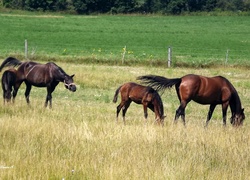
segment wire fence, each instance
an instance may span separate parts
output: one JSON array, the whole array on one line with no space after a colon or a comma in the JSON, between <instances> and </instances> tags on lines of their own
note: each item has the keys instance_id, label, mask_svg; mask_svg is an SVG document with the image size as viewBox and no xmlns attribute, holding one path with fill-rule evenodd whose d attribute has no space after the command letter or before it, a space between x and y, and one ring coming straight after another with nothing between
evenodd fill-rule
<instances>
[{"instance_id":1,"label":"wire fence","mask_svg":"<svg viewBox=\"0 0 250 180\"><path fill-rule=\"evenodd\" d=\"M98 45L98 47L94 47L86 44L80 47L78 45L67 43L69 44L49 43L37 43L29 42L26 40L23 42L16 42L6 43L4 48L0 51L2 56L7 56L10 54L14 54L16 53L21 55L28 59L42 54L54 56L74 56L83 57L88 56L98 58L115 59L119 59L123 62L131 59L136 60L145 60L143 59L153 60L166 61L169 68L172 64L180 63L180 62L204 64L211 63L224 64L231 63L240 65L245 64L249 65L250 63L249 59L250 55L250 51L245 49L224 49L220 48L216 49L208 48L196 48L181 46L183 47L170 46L161 47L163 46L154 47L149 50L150 48L146 46L138 46L128 45L114 46Z\"/></svg>"}]
</instances>

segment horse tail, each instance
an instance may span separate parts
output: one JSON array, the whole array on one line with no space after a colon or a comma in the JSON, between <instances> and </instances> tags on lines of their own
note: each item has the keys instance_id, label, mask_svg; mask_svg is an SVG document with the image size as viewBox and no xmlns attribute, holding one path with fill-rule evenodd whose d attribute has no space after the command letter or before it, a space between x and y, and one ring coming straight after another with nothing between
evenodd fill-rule
<instances>
[{"instance_id":1,"label":"horse tail","mask_svg":"<svg viewBox=\"0 0 250 180\"><path fill-rule=\"evenodd\" d=\"M20 65L22 62L21 61L17 59L12 57L9 57L5 59L2 63L0 67L0 73L4 67L15 66L13 67Z\"/></svg>"},{"instance_id":2,"label":"horse tail","mask_svg":"<svg viewBox=\"0 0 250 180\"><path fill-rule=\"evenodd\" d=\"M144 75L146 76L141 76L137 77L137 80L139 80L143 83L152 87L158 91L165 90L167 88L171 88L173 85L180 84L181 80L181 78L179 78L169 79L162 76L150 75Z\"/></svg>"},{"instance_id":3,"label":"horse tail","mask_svg":"<svg viewBox=\"0 0 250 180\"><path fill-rule=\"evenodd\" d=\"M5 91L7 91L8 87L8 83L5 82L8 82L8 78L7 80L8 75L8 71L5 71L2 76L2 80L1 78L2 82L1 80L2 84L2 89Z\"/></svg>"},{"instance_id":4,"label":"horse tail","mask_svg":"<svg viewBox=\"0 0 250 180\"><path fill-rule=\"evenodd\" d=\"M2 86L6 89L4 90L12 89L12 85L13 87L16 79L16 75L15 72L14 72L10 70L6 70L6 72L5 70L2 76Z\"/></svg>"},{"instance_id":5,"label":"horse tail","mask_svg":"<svg viewBox=\"0 0 250 180\"><path fill-rule=\"evenodd\" d=\"M114 99L113 97L113 102L116 103L118 98L118 95L122 86L120 86L120 88L119 86L115 92Z\"/></svg>"}]
</instances>

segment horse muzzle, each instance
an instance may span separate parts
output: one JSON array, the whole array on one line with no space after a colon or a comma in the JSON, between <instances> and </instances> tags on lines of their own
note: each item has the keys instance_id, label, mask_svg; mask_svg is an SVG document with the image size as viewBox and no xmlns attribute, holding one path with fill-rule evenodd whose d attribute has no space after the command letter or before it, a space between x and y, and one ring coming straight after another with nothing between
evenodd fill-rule
<instances>
[{"instance_id":1,"label":"horse muzzle","mask_svg":"<svg viewBox=\"0 0 250 180\"><path fill-rule=\"evenodd\" d=\"M72 84L65 84L65 88L73 92L77 91L76 90L76 87L74 83L70 83Z\"/></svg>"},{"instance_id":2,"label":"horse muzzle","mask_svg":"<svg viewBox=\"0 0 250 180\"><path fill-rule=\"evenodd\" d=\"M243 117L239 118L233 117L235 118L231 119L231 123L234 127L238 127L243 125L243 122L245 118L241 118Z\"/></svg>"}]
</instances>

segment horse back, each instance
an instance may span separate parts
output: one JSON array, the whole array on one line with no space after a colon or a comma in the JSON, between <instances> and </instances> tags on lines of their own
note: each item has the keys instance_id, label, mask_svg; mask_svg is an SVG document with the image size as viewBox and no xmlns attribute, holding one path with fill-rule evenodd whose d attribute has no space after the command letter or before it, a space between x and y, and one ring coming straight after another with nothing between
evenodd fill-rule
<instances>
[{"instance_id":1,"label":"horse back","mask_svg":"<svg viewBox=\"0 0 250 180\"><path fill-rule=\"evenodd\" d=\"M230 82L225 78L221 76L209 77L202 76L198 75L187 75L183 77L179 88L180 99L191 100L193 100L197 102L202 104L221 103L225 101L229 100L232 90L234 89Z\"/></svg>"},{"instance_id":2,"label":"horse back","mask_svg":"<svg viewBox=\"0 0 250 180\"><path fill-rule=\"evenodd\" d=\"M48 83L51 81L51 77L50 64L42 64L30 61L29 62L25 62L22 64L21 65L18 70L19 76L20 78L24 79L32 85L40 87L44 87Z\"/></svg>"},{"instance_id":3,"label":"horse back","mask_svg":"<svg viewBox=\"0 0 250 180\"><path fill-rule=\"evenodd\" d=\"M138 83L128 82L130 83L125 83L121 88L120 90L121 94L124 99L130 99L135 102L139 104L141 104L143 100L150 101L152 98L152 94L150 94L154 91L153 88L150 87L137 84Z\"/></svg>"}]
</instances>

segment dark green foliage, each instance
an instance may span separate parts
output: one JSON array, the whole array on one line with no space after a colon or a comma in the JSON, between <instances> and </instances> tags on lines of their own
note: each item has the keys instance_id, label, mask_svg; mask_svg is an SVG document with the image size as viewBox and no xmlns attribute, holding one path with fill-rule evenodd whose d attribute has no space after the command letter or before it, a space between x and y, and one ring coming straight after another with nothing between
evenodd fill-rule
<instances>
[{"instance_id":1,"label":"dark green foliage","mask_svg":"<svg viewBox=\"0 0 250 180\"><path fill-rule=\"evenodd\" d=\"M7 8L19 9L23 9L33 11L66 11L73 10L79 14L107 13L115 14L120 13L152 13L175 14L179 14L184 13L206 11L204 12L215 11L248 11L250 8L250 0L105 0L45 0L41 1L33 0L3 0L3 6Z\"/></svg>"}]
</instances>

